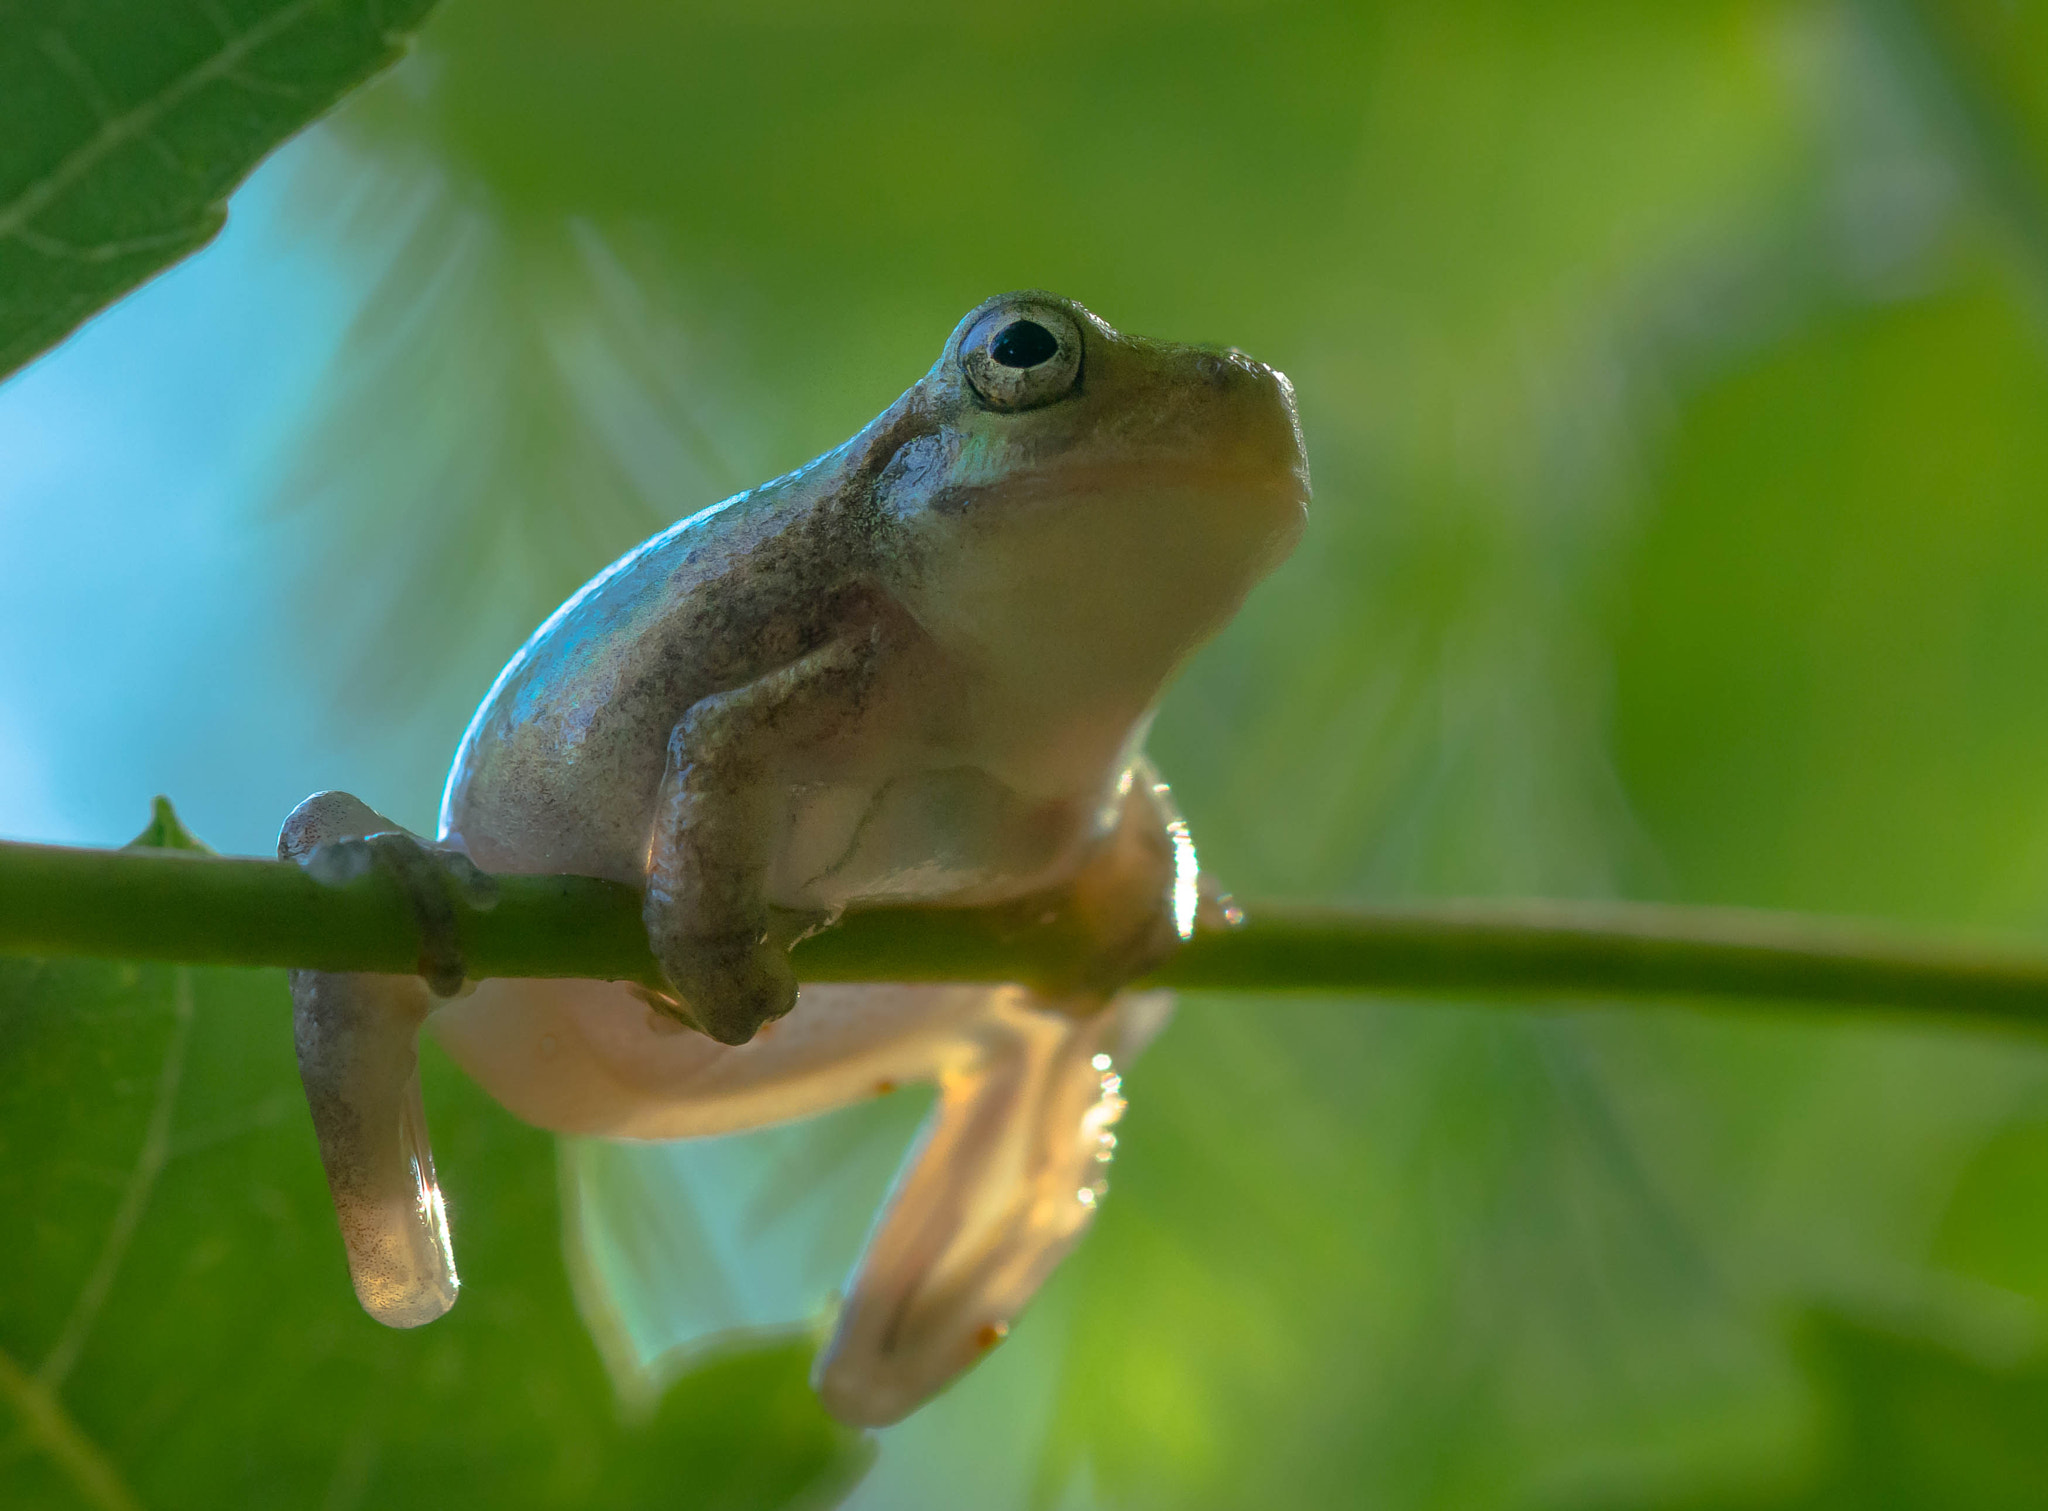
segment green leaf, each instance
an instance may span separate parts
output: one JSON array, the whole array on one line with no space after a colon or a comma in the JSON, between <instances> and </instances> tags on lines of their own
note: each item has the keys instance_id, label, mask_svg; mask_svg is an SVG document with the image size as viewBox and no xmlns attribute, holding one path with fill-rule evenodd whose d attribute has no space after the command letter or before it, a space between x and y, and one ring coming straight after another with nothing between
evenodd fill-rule
<instances>
[{"instance_id":1,"label":"green leaf","mask_svg":"<svg viewBox=\"0 0 2048 1511\"><path fill-rule=\"evenodd\" d=\"M120 295L210 241L225 221L225 198L265 155L395 58L433 0L0 0L0 377L29 361Z\"/></svg>"},{"instance_id":2,"label":"green leaf","mask_svg":"<svg viewBox=\"0 0 2048 1511\"><path fill-rule=\"evenodd\" d=\"M2038 1306L2048 1305L2048 1110L2031 1099L2011 1120L1996 1130L1973 1155L1958 1177L1933 1242L1932 1257L1943 1269L2031 1300Z\"/></svg>"},{"instance_id":3,"label":"green leaf","mask_svg":"<svg viewBox=\"0 0 2048 1511\"><path fill-rule=\"evenodd\" d=\"M1814 1446L1804 1473L1654 1504L1662 1511L2032 1511L2048 1491L2048 1359L2036 1357L2014 1363L1988 1364L1931 1341L1821 1310L1801 1320L1794 1342L1816 1394Z\"/></svg>"},{"instance_id":4,"label":"green leaf","mask_svg":"<svg viewBox=\"0 0 2048 1511\"><path fill-rule=\"evenodd\" d=\"M865 1439L829 1421L808 1389L809 1340L778 1339L719 1355L672 1384L648 1419L627 1421L575 1309L561 1256L552 1139L513 1121L438 1058L427 1063L428 1099L468 1291L448 1318L415 1332L390 1332L364 1317L351 1294L294 1067L283 981L276 973L6 960L0 975L0 1203L9 1234L0 1257L0 1504L25 1508L278 1506L715 1507L721 1511L829 1503L858 1478L871 1452Z\"/></svg>"}]
</instances>

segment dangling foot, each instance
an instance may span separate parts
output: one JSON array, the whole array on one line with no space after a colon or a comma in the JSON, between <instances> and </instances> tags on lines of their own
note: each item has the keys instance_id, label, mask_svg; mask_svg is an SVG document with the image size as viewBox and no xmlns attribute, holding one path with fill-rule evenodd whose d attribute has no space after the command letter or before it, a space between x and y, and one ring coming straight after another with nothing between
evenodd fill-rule
<instances>
[{"instance_id":1,"label":"dangling foot","mask_svg":"<svg viewBox=\"0 0 2048 1511\"><path fill-rule=\"evenodd\" d=\"M1123 1111L1121 1068L1163 1025L1172 1007L1166 993L1125 994L1087 1020L1044 1011L1022 990L1002 989L981 1029L978 1053L940 1075L940 1100L860 1260L832 1338L814 1367L813 1384L830 1412L849 1425L880 1426L901 1419L985 1355L1006 1336L1015 1317L1089 1226L1108 1188L1107 1167L1117 1139L1111 1129Z\"/></svg>"}]
</instances>

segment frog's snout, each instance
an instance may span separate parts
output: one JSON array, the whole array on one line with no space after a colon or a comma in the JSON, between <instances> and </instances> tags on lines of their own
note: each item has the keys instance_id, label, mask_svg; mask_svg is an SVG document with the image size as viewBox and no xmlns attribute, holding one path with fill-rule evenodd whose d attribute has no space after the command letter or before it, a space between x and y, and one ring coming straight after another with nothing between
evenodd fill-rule
<instances>
[{"instance_id":1,"label":"frog's snout","mask_svg":"<svg viewBox=\"0 0 2048 1511\"><path fill-rule=\"evenodd\" d=\"M1250 405L1254 410L1270 410L1283 414L1292 429L1295 399L1292 383L1279 369L1256 359L1236 347L1194 349L1192 368L1194 378L1220 400Z\"/></svg>"},{"instance_id":2,"label":"frog's snout","mask_svg":"<svg viewBox=\"0 0 2048 1511\"><path fill-rule=\"evenodd\" d=\"M1298 511L1309 500L1308 472L1292 384L1283 372L1235 347L1195 349L1188 368L1205 399L1197 406L1211 449L1228 466L1275 480L1289 508Z\"/></svg>"}]
</instances>

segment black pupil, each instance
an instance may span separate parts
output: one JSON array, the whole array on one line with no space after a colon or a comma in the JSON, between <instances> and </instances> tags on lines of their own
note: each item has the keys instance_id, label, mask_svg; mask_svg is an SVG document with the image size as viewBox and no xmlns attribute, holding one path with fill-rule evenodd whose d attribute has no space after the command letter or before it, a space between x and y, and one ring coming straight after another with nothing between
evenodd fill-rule
<instances>
[{"instance_id":1,"label":"black pupil","mask_svg":"<svg viewBox=\"0 0 2048 1511\"><path fill-rule=\"evenodd\" d=\"M1057 338L1041 324L1025 319L1020 319L1011 323L999 333L989 348L992 359L1005 367L1028 370L1052 358L1059 350Z\"/></svg>"}]
</instances>

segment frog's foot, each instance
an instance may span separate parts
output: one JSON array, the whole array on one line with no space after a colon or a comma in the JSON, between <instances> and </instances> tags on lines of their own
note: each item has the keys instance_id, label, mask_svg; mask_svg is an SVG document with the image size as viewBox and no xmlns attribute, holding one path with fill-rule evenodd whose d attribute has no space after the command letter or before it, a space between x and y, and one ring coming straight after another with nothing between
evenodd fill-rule
<instances>
[{"instance_id":1,"label":"frog's foot","mask_svg":"<svg viewBox=\"0 0 2048 1511\"><path fill-rule=\"evenodd\" d=\"M1124 1108L1118 1068L1162 1027L1172 1002L1165 993L1126 994L1092 1017L1079 1019L1027 1006L1021 993L990 1017L975 1055L940 1075L941 1101L858 1267L838 1325L814 1372L814 1384L830 1412L850 1424L880 1426L902 1418L986 1354L1090 1223L1107 1189L1106 1167L1116 1142L1112 1127Z\"/></svg>"},{"instance_id":2,"label":"frog's foot","mask_svg":"<svg viewBox=\"0 0 2048 1511\"><path fill-rule=\"evenodd\" d=\"M358 1299L372 1316L390 1326L411 1327L433 1320L454 1305L458 1287L444 1204L436 1180L418 1079L417 1031L434 1005L427 983L444 996L461 987L462 967L454 929L456 891L479 903L488 897L488 882L465 857L435 850L345 793L326 792L307 799L288 818L279 837L280 858L298 861L323 880L342 883L374 865L392 870L404 884L421 927L421 977L300 970L291 972L296 1052Z\"/></svg>"},{"instance_id":3,"label":"frog's foot","mask_svg":"<svg viewBox=\"0 0 2048 1511\"><path fill-rule=\"evenodd\" d=\"M679 930L675 911L651 893L644 910L651 950L679 999L673 1008L654 1004L724 1045L746 1045L765 1024L783 1016L795 1005L798 985L788 954L792 944L827 921L829 915L774 909L765 925L739 934L707 937Z\"/></svg>"}]
</instances>

